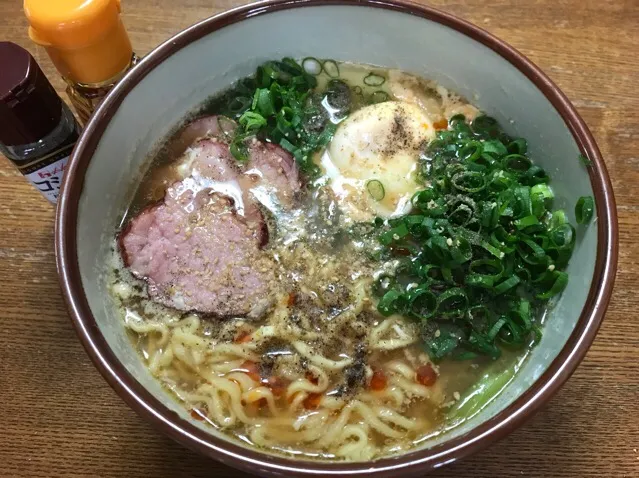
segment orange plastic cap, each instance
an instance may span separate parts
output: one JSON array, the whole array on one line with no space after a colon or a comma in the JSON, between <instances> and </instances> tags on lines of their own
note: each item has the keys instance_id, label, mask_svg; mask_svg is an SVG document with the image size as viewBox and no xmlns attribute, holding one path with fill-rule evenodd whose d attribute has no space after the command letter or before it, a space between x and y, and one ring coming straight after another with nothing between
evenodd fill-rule
<instances>
[{"instance_id":1,"label":"orange plastic cap","mask_svg":"<svg viewBox=\"0 0 639 478\"><path fill-rule=\"evenodd\" d=\"M45 47L56 67L64 77L71 81L88 84L95 84L108 81L126 69L131 60L132 50L130 41L120 18L120 0L24 0L24 10L30 24L29 35L33 41Z\"/></svg>"}]
</instances>

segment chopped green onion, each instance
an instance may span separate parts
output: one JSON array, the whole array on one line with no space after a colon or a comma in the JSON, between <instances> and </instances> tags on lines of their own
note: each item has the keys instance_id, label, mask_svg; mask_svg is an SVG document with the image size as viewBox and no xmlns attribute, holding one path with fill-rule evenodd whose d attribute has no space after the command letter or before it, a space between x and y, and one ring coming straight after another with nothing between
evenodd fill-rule
<instances>
[{"instance_id":1,"label":"chopped green onion","mask_svg":"<svg viewBox=\"0 0 639 478\"><path fill-rule=\"evenodd\" d=\"M575 214L576 220L578 224L588 224L591 220L593 216L594 212L594 199L590 196L583 196L579 198L575 207Z\"/></svg>"},{"instance_id":2,"label":"chopped green onion","mask_svg":"<svg viewBox=\"0 0 639 478\"><path fill-rule=\"evenodd\" d=\"M367 190L371 196L374 200L379 201L383 200L385 196L385 190L383 184L378 180L368 180L366 185Z\"/></svg>"},{"instance_id":3,"label":"chopped green onion","mask_svg":"<svg viewBox=\"0 0 639 478\"><path fill-rule=\"evenodd\" d=\"M564 224L568 222L565 211L563 210L557 210L553 212L550 222L549 227L552 229Z\"/></svg>"},{"instance_id":4,"label":"chopped green onion","mask_svg":"<svg viewBox=\"0 0 639 478\"><path fill-rule=\"evenodd\" d=\"M239 114L245 112L249 108L251 104L251 99L244 97L234 97L229 104L228 108L232 113Z\"/></svg>"},{"instance_id":5,"label":"chopped green onion","mask_svg":"<svg viewBox=\"0 0 639 478\"><path fill-rule=\"evenodd\" d=\"M437 298L437 313L445 317L456 317L463 313L468 308L468 297L462 288L451 288L440 294Z\"/></svg>"},{"instance_id":6,"label":"chopped green onion","mask_svg":"<svg viewBox=\"0 0 639 478\"><path fill-rule=\"evenodd\" d=\"M567 223L564 223L549 231L548 236L552 244L559 249L564 248L571 248L574 244L575 236L575 232L574 227Z\"/></svg>"},{"instance_id":7,"label":"chopped green onion","mask_svg":"<svg viewBox=\"0 0 639 478\"><path fill-rule=\"evenodd\" d=\"M285 149L290 152L294 154L298 149L298 148L285 138L282 138L279 144Z\"/></svg>"},{"instance_id":8,"label":"chopped green onion","mask_svg":"<svg viewBox=\"0 0 639 478\"><path fill-rule=\"evenodd\" d=\"M530 168L532 164L530 160L525 156L518 154L510 154L503 159L503 164L505 169L509 171L525 173Z\"/></svg>"},{"instance_id":9,"label":"chopped green onion","mask_svg":"<svg viewBox=\"0 0 639 478\"><path fill-rule=\"evenodd\" d=\"M387 292L386 292L379 302L377 306L378 311L383 315L388 316L399 312L403 310L403 295L396 291L392 290Z\"/></svg>"},{"instance_id":10,"label":"chopped green onion","mask_svg":"<svg viewBox=\"0 0 639 478\"><path fill-rule=\"evenodd\" d=\"M329 120L321 103L315 100L316 96L321 98L330 92L331 84L326 85L325 90L315 92L318 82L313 73L318 74L324 66L330 72L339 74L337 64L331 60L327 61L323 65L316 59L308 57L299 64L291 58L285 58L280 61L267 61L258 67L254 76L241 80L231 90L207 107L238 122L240 126L229 130L230 149L232 154L237 160L244 161L248 158L248 151L244 142L246 138L255 136L281 146L293 154L302 172L310 176L317 174L320 168L312 162L314 153L328 144L336 129L336 124ZM347 112L351 104L344 104ZM349 96L347 103L351 101Z\"/></svg>"},{"instance_id":11,"label":"chopped green onion","mask_svg":"<svg viewBox=\"0 0 639 478\"><path fill-rule=\"evenodd\" d=\"M491 138L497 135L499 131L499 126L497 122L494 118L487 116L479 116L474 119L470 126L474 134L485 139Z\"/></svg>"},{"instance_id":12,"label":"chopped green onion","mask_svg":"<svg viewBox=\"0 0 639 478\"><path fill-rule=\"evenodd\" d=\"M538 225L539 221L537 217L533 215L531 215L514 221L513 223L517 229L522 230L524 230L532 226Z\"/></svg>"},{"instance_id":13,"label":"chopped green onion","mask_svg":"<svg viewBox=\"0 0 639 478\"><path fill-rule=\"evenodd\" d=\"M495 294L499 295L504 293L518 284L520 280L518 276L513 275L496 286L494 289Z\"/></svg>"},{"instance_id":14,"label":"chopped green onion","mask_svg":"<svg viewBox=\"0 0 639 478\"><path fill-rule=\"evenodd\" d=\"M435 360L439 360L449 355L458 348L461 340L461 331L452 324L448 323L441 323L436 330L440 333L434 333L425 344L428 353L431 359Z\"/></svg>"},{"instance_id":15,"label":"chopped green onion","mask_svg":"<svg viewBox=\"0 0 639 478\"><path fill-rule=\"evenodd\" d=\"M418 288L411 290L408 294L408 306L411 314L420 319L425 320L433 316L437 308L437 297L427 288Z\"/></svg>"},{"instance_id":16,"label":"chopped green onion","mask_svg":"<svg viewBox=\"0 0 639 478\"><path fill-rule=\"evenodd\" d=\"M565 272L561 271L554 271L554 281L551 287L546 291L537 295L537 298L546 300L551 298L557 295L563 291L566 287L568 282L568 276Z\"/></svg>"},{"instance_id":17,"label":"chopped green onion","mask_svg":"<svg viewBox=\"0 0 639 478\"><path fill-rule=\"evenodd\" d=\"M428 144L422 154L420 177L427 186L413 195L411 213L375 223L382 257L401 261L387 289L377 291L384 314L390 311L418 319L425 348L435 361L448 357L457 360L465 360L479 356L499 358L502 346L525 347L539 340L541 327L535 313L549 300L562 292L567 284L566 268L575 245L575 230L562 210L552 211L554 196L547 173L527 156L528 146L523 138L509 138L492 117L480 116L468 123L463 115L456 115L449 119L448 130L437 130L435 139Z\"/></svg>"},{"instance_id":18,"label":"chopped green onion","mask_svg":"<svg viewBox=\"0 0 639 478\"><path fill-rule=\"evenodd\" d=\"M244 126L246 131L256 130L267 124L266 120L263 116L258 113L247 111L240 117L239 121L240 125Z\"/></svg>"},{"instance_id":19,"label":"chopped green onion","mask_svg":"<svg viewBox=\"0 0 639 478\"><path fill-rule=\"evenodd\" d=\"M377 87L383 85L386 80L383 76L370 72L367 76L365 76L363 81L365 85Z\"/></svg>"},{"instance_id":20,"label":"chopped green onion","mask_svg":"<svg viewBox=\"0 0 639 478\"><path fill-rule=\"evenodd\" d=\"M248 149L244 142L244 138L237 136L231 143L229 147L230 152L235 159L239 161L244 161L248 160Z\"/></svg>"},{"instance_id":21,"label":"chopped green onion","mask_svg":"<svg viewBox=\"0 0 639 478\"><path fill-rule=\"evenodd\" d=\"M409 234L409 230L407 226L403 223L381 234L379 240L384 245L389 245L396 241L398 241Z\"/></svg>"},{"instance_id":22,"label":"chopped green onion","mask_svg":"<svg viewBox=\"0 0 639 478\"><path fill-rule=\"evenodd\" d=\"M322 67L324 71L329 77L334 78L338 78L340 75L340 71L337 63L333 60L325 60L323 63Z\"/></svg>"},{"instance_id":23,"label":"chopped green onion","mask_svg":"<svg viewBox=\"0 0 639 478\"><path fill-rule=\"evenodd\" d=\"M537 184L531 188L531 195L540 194L546 203L546 207L550 207L554 198L554 194L551 189L547 184Z\"/></svg>"},{"instance_id":24,"label":"chopped green onion","mask_svg":"<svg viewBox=\"0 0 639 478\"><path fill-rule=\"evenodd\" d=\"M527 150L527 141L521 137L510 142L506 147L509 154L517 154L522 155L526 154Z\"/></svg>"},{"instance_id":25,"label":"chopped green onion","mask_svg":"<svg viewBox=\"0 0 639 478\"><path fill-rule=\"evenodd\" d=\"M478 141L469 141L457 151L457 154L460 159L464 161L471 161L475 160L481 156L484 149L483 144Z\"/></svg>"},{"instance_id":26,"label":"chopped green onion","mask_svg":"<svg viewBox=\"0 0 639 478\"><path fill-rule=\"evenodd\" d=\"M507 148L503 144L501 141L495 140L491 140L483 142L483 152L493 154L498 157L506 156L509 152Z\"/></svg>"},{"instance_id":27,"label":"chopped green onion","mask_svg":"<svg viewBox=\"0 0 639 478\"><path fill-rule=\"evenodd\" d=\"M253 102L252 107L253 110L257 110L262 116L267 117L271 115L275 112L270 90L265 88L258 88L255 93Z\"/></svg>"},{"instance_id":28,"label":"chopped green onion","mask_svg":"<svg viewBox=\"0 0 639 478\"><path fill-rule=\"evenodd\" d=\"M499 259L501 259L505 256L504 252L485 241L481 242L481 246L493 255Z\"/></svg>"},{"instance_id":29,"label":"chopped green onion","mask_svg":"<svg viewBox=\"0 0 639 478\"><path fill-rule=\"evenodd\" d=\"M456 189L463 192L472 193L477 193L486 187L486 180L484 175L478 172L470 171L462 171L453 176L451 182Z\"/></svg>"},{"instance_id":30,"label":"chopped green onion","mask_svg":"<svg viewBox=\"0 0 639 478\"><path fill-rule=\"evenodd\" d=\"M537 184L531 188L531 194L532 210L534 215L540 219L552 205L554 195L548 184Z\"/></svg>"}]
</instances>

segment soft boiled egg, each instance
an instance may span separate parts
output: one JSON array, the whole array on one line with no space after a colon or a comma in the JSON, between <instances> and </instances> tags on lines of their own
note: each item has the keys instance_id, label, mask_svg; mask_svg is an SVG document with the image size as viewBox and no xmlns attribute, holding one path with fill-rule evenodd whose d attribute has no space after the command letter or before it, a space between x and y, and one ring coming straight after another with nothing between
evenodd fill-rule
<instances>
[{"instance_id":1,"label":"soft boiled egg","mask_svg":"<svg viewBox=\"0 0 639 478\"><path fill-rule=\"evenodd\" d=\"M386 218L406 213L410 208L410 199L419 187L415 180L418 158L424 144L435 138L435 130L428 114L417 105L405 102L389 101L364 107L356 111L339 125L330 144L321 158L321 165L340 206L350 219L356 221L366 221L378 216Z\"/></svg>"}]
</instances>

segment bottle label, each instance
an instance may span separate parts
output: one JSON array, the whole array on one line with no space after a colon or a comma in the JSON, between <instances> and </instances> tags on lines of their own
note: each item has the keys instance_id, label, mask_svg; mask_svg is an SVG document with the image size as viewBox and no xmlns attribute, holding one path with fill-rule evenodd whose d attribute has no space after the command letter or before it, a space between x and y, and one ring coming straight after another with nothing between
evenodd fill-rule
<instances>
[{"instance_id":1,"label":"bottle label","mask_svg":"<svg viewBox=\"0 0 639 478\"><path fill-rule=\"evenodd\" d=\"M62 178L69 156L68 155L34 172L24 175L50 202L56 204L58 199Z\"/></svg>"},{"instance_id":2,"label":"bottle label","mask_svg":"<svg viewBox=\"0 0 639 478\"><path fill-rule=\"evenodd\" d=\"M55 204L58 200L63 174L74 145L77 138L77 134L73 134L66 140L64 145L57 150L44 157L18 168L21 172L43 195L46 199Z\"/></svg>"}]
</instances>

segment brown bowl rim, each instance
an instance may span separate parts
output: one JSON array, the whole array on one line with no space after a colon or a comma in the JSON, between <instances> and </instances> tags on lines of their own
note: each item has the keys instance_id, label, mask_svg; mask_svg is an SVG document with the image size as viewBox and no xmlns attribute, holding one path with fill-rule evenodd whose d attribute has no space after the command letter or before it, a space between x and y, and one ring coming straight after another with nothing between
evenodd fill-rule
<instances>
[{"instance_id":1,"label":"brown bowl rim","mask_svg":"<svg viewBox=\"0 0 639 478\"><path fill-rule=\"evenodd\" d=\"M618 249L618 228L615 201L610 180L601 154L592 135L574 107L559 89L538 67L509 45L471 23L436 9L399 0L284 0L253 3L213 16L185 29L153 50L112 90L88 124L76 146L68 166L57 211L55 241L57 265L62 291L77 334L91 359L107 381L132 409L178 442L204 455L248 472L278 476L327 476L346 475L395 476L399 471L405 477L437 468L479 451L514 430L550 399L574 371L587 352L600 326L611 297L617 265ZM582 152L593 164L588 169L596 201L598 237L597 255L592 284L584 307L574 330L559 354L537 381L521 396L505 409L470 431L436 446L370 462L354 463L308 461L269 455L214 436L188 422L162 404L134 378L112 352L101 333L91 312L82 286L77 255L76 239L78 203L83 189L84 173L108 123L129 91L166 58L187 45L212 32L251 17L294 8L327 5L356 6L385 9L412 15L440 23L487 46L513 65L538 87L562 117Z\"/></svg>"}]
</instances>

